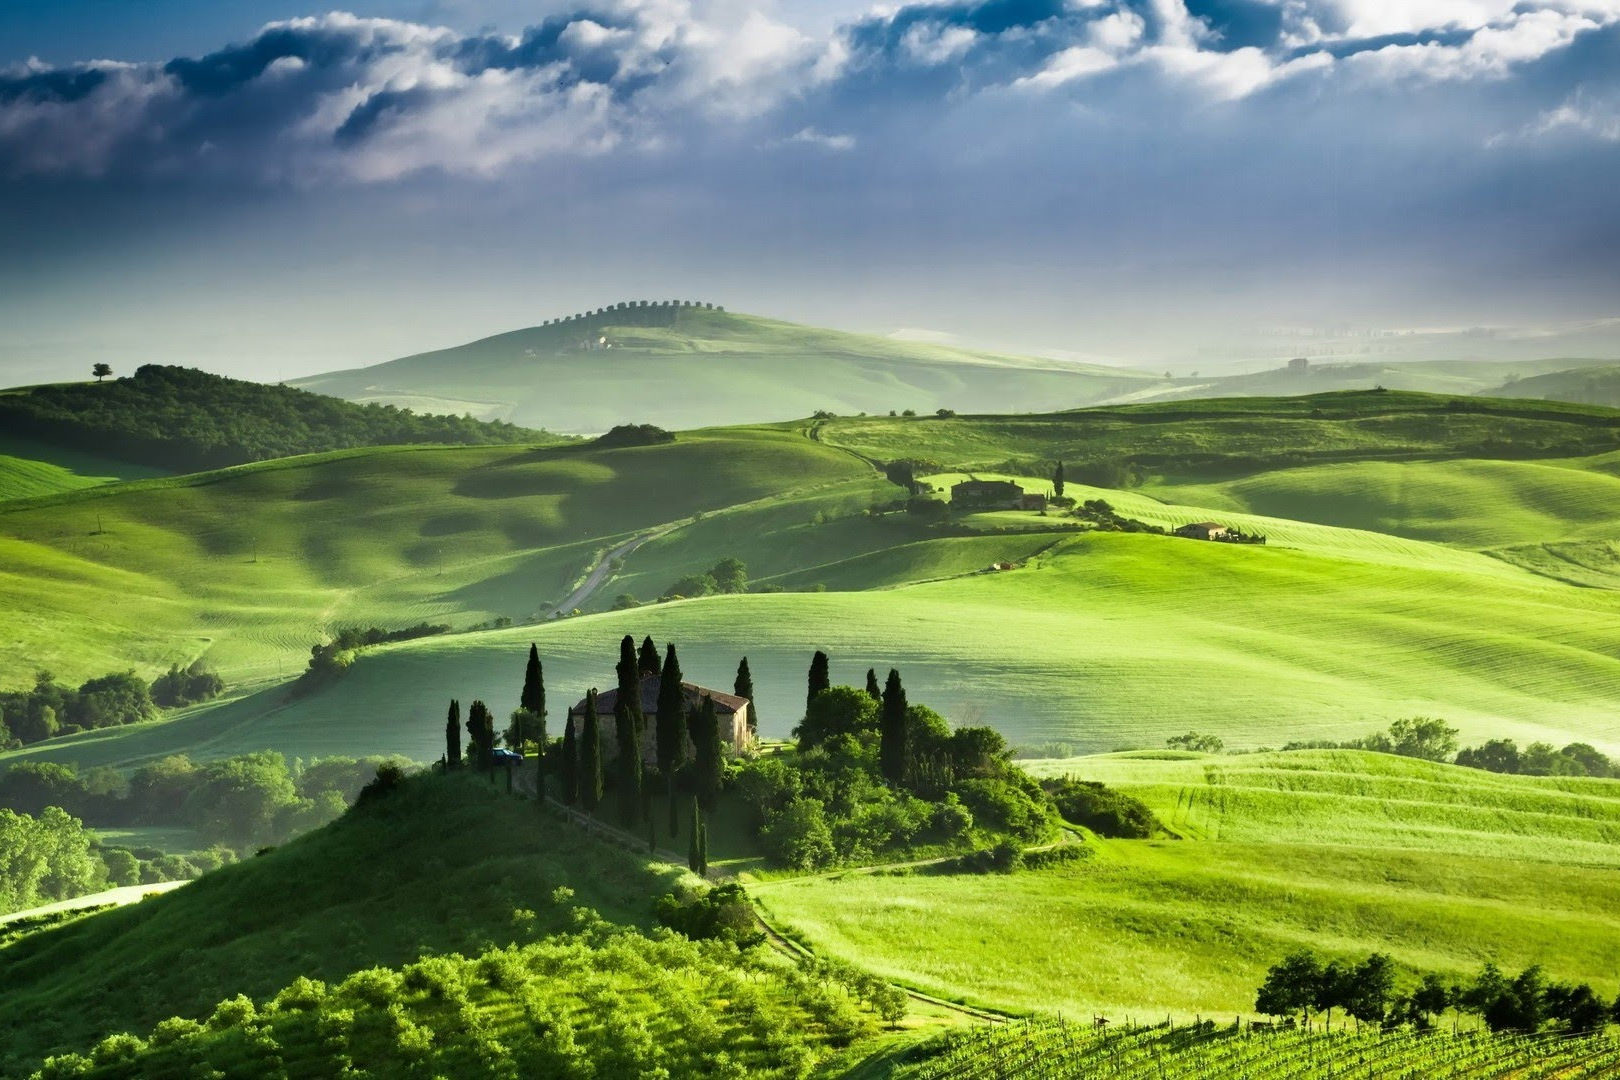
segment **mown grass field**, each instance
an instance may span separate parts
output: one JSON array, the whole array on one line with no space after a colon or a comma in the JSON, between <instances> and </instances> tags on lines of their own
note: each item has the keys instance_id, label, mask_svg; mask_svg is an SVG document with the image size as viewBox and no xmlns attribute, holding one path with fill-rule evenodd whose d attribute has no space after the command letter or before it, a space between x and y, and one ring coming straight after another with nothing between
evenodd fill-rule
<instances>
[{"instance_id":1,"label":"mown grass field","mask_svg":"<svg viewBox=\"0 0 1620 1080\"><path fill-rule=\"evenodd\" d=\"M49 445L32 440L9 435L0 435L0 500L43 496L116 482L165 475L161 470L122 462L94 454Z\"/></svg>"},{"instance_id":2,"label":"mown grass field","mask_svg":"<svg viewBox=\"0 0 1620 1080\"><path fill-rule=\"evenodd\" d=\"M775 920L794 928L816 946L933 993L1030 1010L1093 1011L1147 1018L1248 1014L1265 968L1301 946L1344 957L1386 951L1409 971L1469 975L1487 960L1515 969L1539 962L1558 978L1587 981L1611 994L1617 986L1612 960L1620 946L1620 880L1613 851L1620 783L1504 777L1368 754L1304 752L1231 758L1118 755L1031 764L1034 771L1098 778L1141 796L1190 840L1099 841L1094 857L1077 865L1011 875L859 874L761 883L750 887Z\"/></svg>"}]
</instances>

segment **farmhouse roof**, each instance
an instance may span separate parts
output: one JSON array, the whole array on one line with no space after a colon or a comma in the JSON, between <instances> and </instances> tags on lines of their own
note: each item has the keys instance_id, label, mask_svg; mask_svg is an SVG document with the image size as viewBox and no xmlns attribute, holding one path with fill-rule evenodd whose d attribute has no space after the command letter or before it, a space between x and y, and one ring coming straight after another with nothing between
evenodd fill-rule
<instances>
[{"instance_id":1,"label":"farmhouse roof","mask_svg":"<svg viewBox=\"0 0 1620 1080\"><path fill-rule=\"evenodd\" d=\"M1223 529L1227 528L1223 524L1212 521L1204 521L1198 522L1190 523L1182 528L1194 528L1210 530L1215 529Z\"/></svg>"},{"instance_id":2,"label":"farmhouse roof","mask_svg":"<svg viewBox=\"0 0 1620 1080\"><path fill-rule=\"evenodd\" d=\"M698 704L705 695L713 699L718 714L734 714L747 704L747 699L736 695L706 688L690 682L682 682L683 695L689 708ZM658 675L643 674L640 681L641 708L644 715L656 714L661 679ZM612 715L617 708L618 687L598 692L596 700L598 715ZM584 714L585 702L582 697L570 711L571 714Z\"/></svg>"}]
</instances>

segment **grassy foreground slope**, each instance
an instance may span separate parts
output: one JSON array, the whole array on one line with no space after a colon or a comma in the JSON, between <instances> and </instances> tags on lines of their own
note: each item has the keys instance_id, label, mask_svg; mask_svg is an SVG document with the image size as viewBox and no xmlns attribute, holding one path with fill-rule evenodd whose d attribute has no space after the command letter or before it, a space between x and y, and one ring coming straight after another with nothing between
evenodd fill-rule
<instances>
[{"instance_id":1,"label":"grassy foreground slope","mask_svg":"<svg viewBox=\"0 0 1620 1080\"><path fill-rule=\"evenodd\" d=\"M631 420L678 428L798 418L822 409L844 413L946 408L1030 411L1079 406L1162 381L1143 372L993 354L828 330L709 309L663 307L604 313L516 331L379 365L299 380L298 386L353 400L462 412L565 432L598 432ZM606 339L612 348L585 348Z\"/></svg>"},{"instance_id":2,"label":"grassy foreground slope","mask_svg":"<svg viewBox=\"0 0 1620 1080\"><path fill-rule=\"evenodd\" d=\"M420 778L377 805L364 807L271 853L220 870L173 892L25 938L0 952L0 1027L7 1032L0 1054L0 1074L59 1050L79 1050L109 1032L145 1029L172 1014L205 1019L216 1003L238 993L263 998L301 975L332 982L370 965L399 966L425 954L459 952L531 942L576 925L575 904L591 907L607 919L629 926L650 926L653 902L680 873L599 843L469 774Z\"/></svg>"},{"instance_id":3,"label":"grassy foreground slope","mask_svg":"<svg viewBox=\"0 0 1620 1080\"><path fill-rule=\"evenodd\" d=\"M868 467L851 456L780 430L732 429L686 435L666 446L605 450L578 448L403 448L290 458L251 466L0 505L0 589L10 616L0 646L9 683L27 680L38 666L72 679L130 666L151 670L203 654L232 682L294 676L321 635L340 625L402 626L425 620L468 624L496 617L531 618L561 601L604 549L643 530L799 489L876 480Z\"/></svg>"},{"instance_id":4,"label":"grassy foreground slope","mask_svg":"<svg viewBox=\"0 0 1620 1080\"><path fill-rule=\"evenodd\" d=\"M0 500L37 497L102 485L122 480L139 479L165 475L163 470L137 465L87 452L66 449L7 433L0 436Z\"/></svg>"},{"instance_id":5,"label":"grassy foreground slope","mask_svg":"<svg viewBox=\"0 0 1620 1080\"><path fill-rule=\"evenodd\" d=\"M1616 987L1612 958L1620 947L1620 879L1611 850L1620 808L1620 783L1505 777L1369 754L1305 752L1233 758L1118 755L1031 764L1035 770L1102 779L1146 798L1187 840L1100 842L1092 858L1074 866L984 878L919 873L811 878L750 886L771 914L837 955L862 958L874 971L940 993L1033 1010L1095 1011L1141 1018L1249 1013L1264 969L1298 947L1351 958L1382 950L1408 971L1469 975L1487 960L1515 969L1542 963L1551 977L1589 981L1609 995Z\"/></svg>"}]
</instances>

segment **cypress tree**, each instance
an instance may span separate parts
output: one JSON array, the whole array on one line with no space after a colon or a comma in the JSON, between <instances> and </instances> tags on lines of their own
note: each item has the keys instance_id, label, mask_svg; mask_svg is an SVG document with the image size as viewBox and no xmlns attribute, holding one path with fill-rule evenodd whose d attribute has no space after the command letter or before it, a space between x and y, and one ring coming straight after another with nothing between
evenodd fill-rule
<instances>
[{"instance_id":1,"label":"cypress tree","mask_svg":"<svg viewBox=\"0 0 1620 1080\"><path fill-rule=\"evenodd\" d=\"M695 796L692 801L689 819L689 868L695 873L701 876L705 874L703 843L703 824L701 810L698 800Z\"/></svg>"},{"instance_id":2,"label":"cypress tree","mask_svg":"<svg viewBox=\"0 0 1620 1080\"><path fill-rule=\"evenodd\" d=\"M694 779L698 799L706 809L712 809L718 799L724 774L724 764L721 749L718 717L712 697L705 695L697 708L692 711L688 718L695 750Z\"/></svg>"},{"instance_id":3,"label":"cypress tree","mask_svg":"<svg viewBox=\"0 0 1620 1080\"><path fill-rule=\"evenodd\" d=\"M459 701L452 699L449 706L446 727L446 767L450 769L459 768L461 761L461 726Z\"/></svg>"},{"instance_id":4,"label":"cypress tree","mask_svg":"<svg viewBox=\"0 0 1620 1080\"><path fill-rule=\"evenodd\" d=\"M708 865L707 858L707 822L700 819L698 831L698 856L699 866L698 873L706 878Z\"/></svg>"},{"instance_id":5,"label":"cypress tree","mask_svg":"<svg viewBox=\"0 0 1620 1080\"><path fill-rule=\"evenodd\" d=\"M682 674L674 644L667 645L666 655L662 665L656 711L656 759L659 770L667 778L671 779L685 760L687 739L686 706L682 682Z\"/></svg>"},{"instance_id":6,"label":"cypress tree","mask_svg":"<svg viewBox=\"0 0 1620 1080\"><path fill-rule=\"evenodd\" d=\"M618 701L624 703L630 710L633 726L638 738L644 729L644 720L641 703L640 685L641 679L640 663L633 637L627 634L621 641L620 659L616 669L618 677Z\"/></svg>"},{"instance_id":7,"label":"cypress tree","mask_svg":"<svg viewBox=\"0 0 1620 1080\"><path fill-rule=\"evenodd\" d=\"M490 773L493 781L493 771L494 727L493 716L481 700L475 700L469 708L466 728L471 738L476 758L477 767Z\"/></svg>"},{"instance_id":8,"label":"cypress tree","mask_svg":"<svg viewBox=\"0 0 1620 1080\"><path fill-rule=\"evenodd\" d=\"M1054 494L1055 497L1060 498L1064 497L1065 487L1065 472L1063 463L1060 459L1056 464L1052 478Z\"/></svg>"},{"instance_id":9,"label":"cypress tree","mask_svg":"<svg viewBox=\"0 0 1620 1080\"><path fill-rule=\"evenodd\" d=\"M898 671L891 668L882 698L879 757L882 774L890 783L899 784L904 780L907 756L906 723L907 701Z\"/></svg>"},{"instance_id":10,"label":"cypress tree","mask_svg":"<svg viewBox=\"0 0 1620 1080\"><path fill-rule=\"evenodd\" d=\"M819 650L814 653L808 675L807 707L817 694L830 688L830 670L829 659L825 653Z\"/></svg>"},{"instance_id":11,"label":"cypress tree","mask_svg":"<svg viewBox=\"0 0 1620 1080\"><path fill-rule=\"evenodd\" d=\"M754 691L747 657L745 655L740 662L734 684L734 694L745 699L749 702L748 719L748 727L751 735L756 733L758 724L757 710L754 700Z\"/></svg>"},{"instance_id":12,"label":"cypress tree","mask_svg":"<svg viewBox=\"0 0 1620 1080\"><path fill-rule=\"evenodd\" d=\"M579 771L578 748L574 722L570 718L566 724L562 743L560 768L562 791L562 798L565 804L572 806L579 802Z\"/></svg>"},{"instance_id":13,"label":"cypress tree","mask_svg":"<svg viewBox=\"0 0 1620 1080\"><path fill-rule=\"evenodd\" d=\"M621 823L628 827L636 822L641 809L642 765L639 741L636 737L634 718L622 695L615 707L615 730L618 752L616 764Z\"/></svg>"},{"instance_id":14,"label":"cypress tree","mask_svg":"<svg viewBox=\"0 0 1620 1080\"><path fill-rule=\"evenodd\" d=\"M876 676L875 669L869 669L866 678L866 692L873 700L881 702L883 695Z\"/></svg>"},{"instance_id":15,"label":"cypress tree","mask_svg":"<svg viewBox=\"0 0 1620 1080\"><path fill-rule=\"evenodd\" d=\"M546 702L542 667L536 644L532 643L526 667L524 683L520 699L520 707L539 717L543 720L546 714Z\"/></svg>"},{"instance_id":16,"label":"cypress tree","mask_svg":"<svg viewBox=\"0 0 1620 1080\"><path fill-rule=\"evenodd\" d=\"M659 655L653 639L649 635L644 638L640 648L639 659L639 670L642 675L659 675L661 671Z\"/></svg>"},{"instance_id":17,"label":"cypress tree","mask_svg":"<svg viewBox=\"0 0 1620 1080\"><path fill-rule=\"evenodd\" d=\"M581 802L588 812L594 812L599 804L603 793L603 783L599 723L596 704L596 693L594 688L587 692L582 734L579 743L579 794Z\"/></svg>"}]
</instances>

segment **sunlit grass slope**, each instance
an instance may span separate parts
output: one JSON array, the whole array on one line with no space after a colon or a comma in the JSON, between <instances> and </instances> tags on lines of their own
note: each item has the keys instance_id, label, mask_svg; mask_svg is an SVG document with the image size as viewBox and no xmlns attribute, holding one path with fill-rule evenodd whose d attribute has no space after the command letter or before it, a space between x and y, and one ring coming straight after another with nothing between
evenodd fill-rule
<instances>
[{"instance_id":1,"label":"sunlit grass slope","mask_svg":"<svg viewBox=\"0 0 1620 1080\"><path fill-rule=\"evenodd\" d=\"M1231 473L1327 461L1387 458L1399 460L1434 456L1549 457L1591 454L1620 448L1620 412L1596 406L1399 393L1344 392L1297 397L1182 401L1025 416L839 418L819 425L818 437L879 460L920 459L955 468L997 468L1009 462L1045 463L1131 460L1149 469L1219 468Z\"/></svg>"},{"instance_id":2,"label":"sunlit grass slope","mask_svg":"<svg viewBox=\"0 0 1620 1080\"><path fill-rule=\"evenodd\" d=\"M0 953L0 1072L56 1049L79 1049L109 1031L141 1030L172 1014L205 1019L216 1002L237 993L266 996L300 975L331 981L366 966L403 964L425 953L464 952L528 941L573 925L572 906L587 905L617 923L651 925L652 900L668 888L678 872L604 845L540 812L532 801L512 799L474 775L421 778L377 807L364 808L272 852L223 869L171 893L23 939ZM572 899L553 899L559 885L575 890Z\"/></svg>"},{"instance_id":3,"label":"sunlit grass slope","mask_svg":"<svg viewBox=\"0 0 1620 1080\"><path fill-rule=\"evenodd\" d=\"M1030 764L1034 771L1095 778L1139 795L1187 840L1099 842L1092 858L1073 867L988 877L913 873L763 883L752 887L769 911L818 946L937 993L1029 1009L1123 1013L1143 1018L1248 1013L1263 970L1288 951L1303 947L1350 957L1384 950L1409 970L1467 975L1488 959L1509 968L1541 963L1552 977L1591 981L1608 993L1616 988L1611 956L1620 945L1620 888L1615 841L1620 825L1620 783L1501 776L1366 753L1301 752L1235 757L1135 753Z\"/></svg>"},{"instance_id":4,"label":"sunlit grass slope","mask_svg":"<svg viewBox=\"0 0 1620 1080\"><path fill-rule=\"evenodd\" d=\"M1513 776L1362 751L1300 751L1235 756L1151 751L1025 763L1036 775L1071 775L1120 788L1148 803L1166 825L1183 838L1232 842L1279 842L1417 849L1620 868L1620 782L1605 779Z\"/></svg>"},{"instance_id":5,"label":"sunlit grass slope","mask_svg":"<svg viewBox=\"0 0 1620 1080\"><path fill-rule=\"evenodd\" d=\"M29 439L0 434L0 500L48 495L119 481L164 475L162 470L122 462L94 454L52 446Z\"/></svg>"},{"instance_id":6,"label":"sunlit grass slope","mask_svg":"<svg viewBox=\"0 0 1620 1080\"><path fill-rule=\"evenodd\" d=\"M624 422L651 422L675 429L803 417L823 409L841 412L954 409L1044 410L1082 405L1159 381L1143 372L986 353L817 328L741 314L685 308L666 326L629 325L613 313L560 325L533 327L379 365L300 380L301 387L354 400L390 402L443 411L447 408L554 430L593 432ZM614 347L586 351L581 344L604 336Z\"/></svg>"},{"instance_id":7,"label":"sunlit grass slope","mask_svg":"<svg viewBox=\"0 0 1620 1080\"><path fill-rule=\"evenodd\" d=\"M528 618L559 602L603 549L641 530L792 491L870 478L871 471L854 457L771 428L687 434L672 445L627 449L413 448L293 458L230 470L0 505L0 590L9 613L0 641L8 682L22 681L41 665L71 679L131 665L147 669L203 654L232 682L297 674L310 645L336 624L400 626L425 619L466 625L497 616Z\"/></svg>"},{"instance_id":8,"label":"sunlit grass slope","mask_svg":"<svg viewBox=\"0 0 1620 1080\"><path fill-rule=\"evenodd\" d=\"M284 707L274 693L197 711L169 724L76 736L26 752L82 762L123 764L189 748L213 754L271 745L299 755L392 751L437 758L444 702L482 697L502 715L516 703L527 642L538 641L554 701L571 703L589 687L611 685L618 639L625 633L677 642L689 679L729 689L739 657L749 656L765 735L785 736L802 715L805 671L813 649L831 653L836 681L860 684L868 667L901 669L912 699L929 703L960 723L991 723L1016 742L1061 739L1090 750L1153 745L1190 727L1219 732L1233 745L1274 745L1289 739L1359 737L1404 715L1440 715L1461 727L1469 738L1584 739L1610 749L1620 747L1619 597L1608 591L1573 589L1474 554L1441 548L1432 565L1366 561L1280 546L1246 547L1148 535L1094 534L1065 538L1022 568L872 591L714 597L492 632L428 639L370 651L332 688ZM1053 537L982 537L971 561L1000 550L1012 559Z\"/></svg>"}]
</instances>

